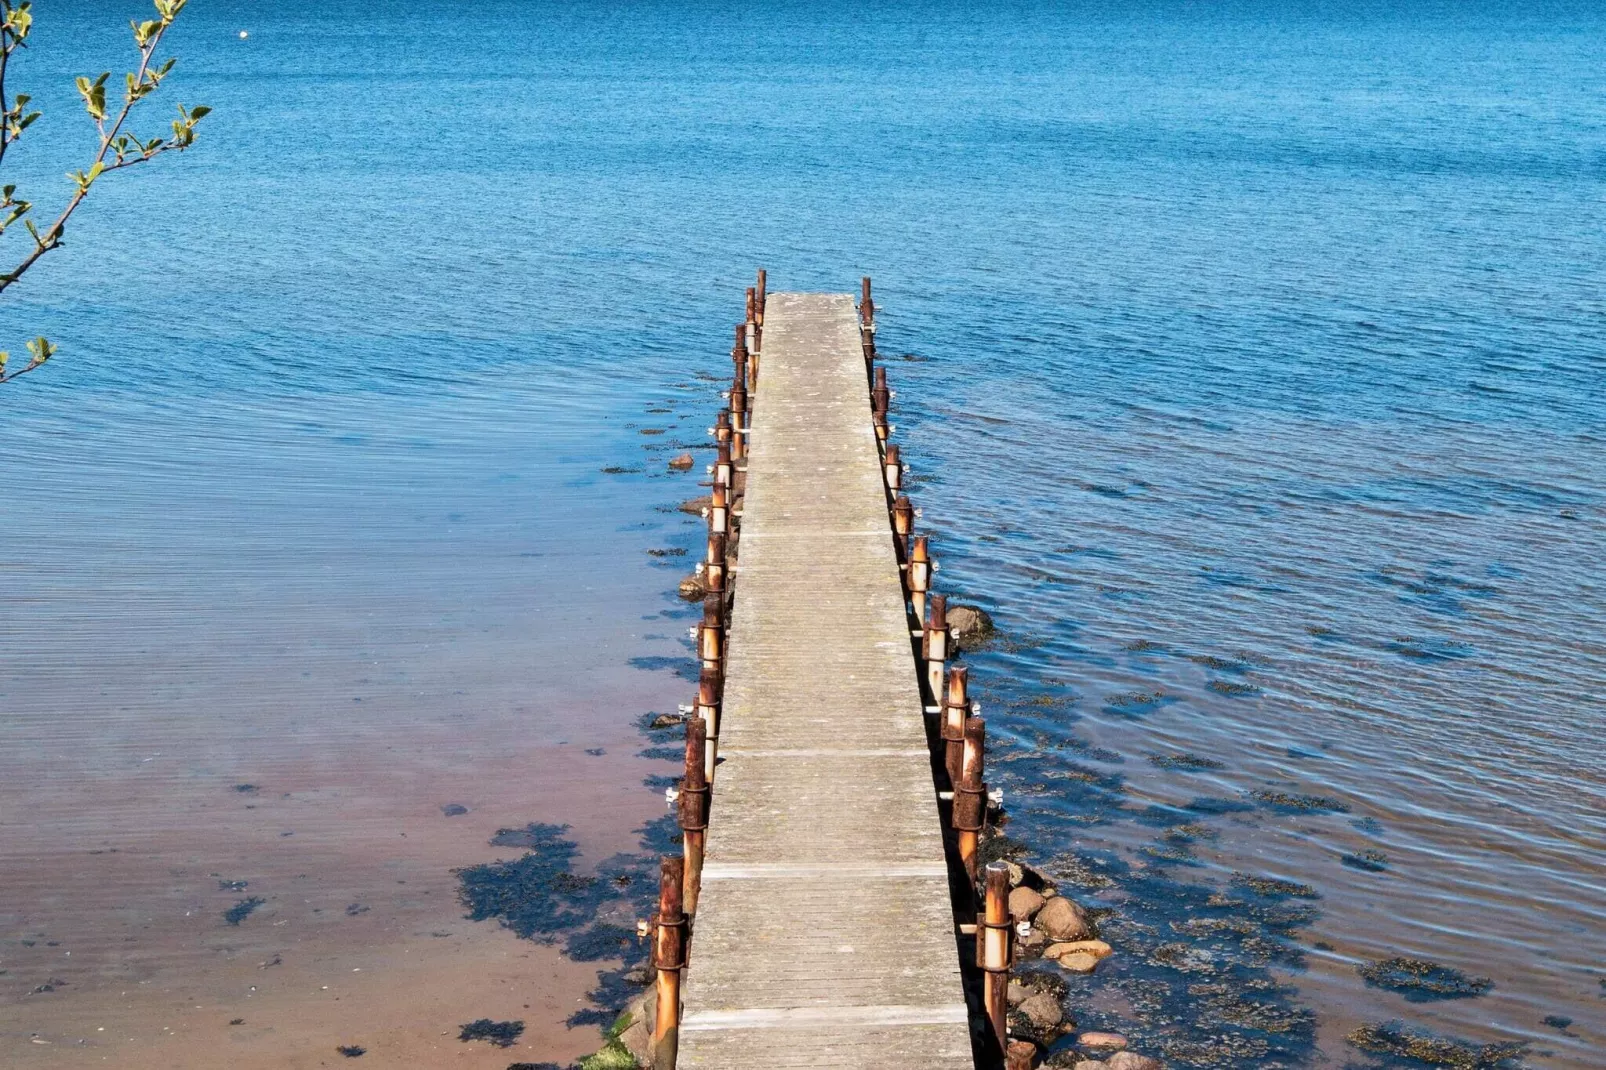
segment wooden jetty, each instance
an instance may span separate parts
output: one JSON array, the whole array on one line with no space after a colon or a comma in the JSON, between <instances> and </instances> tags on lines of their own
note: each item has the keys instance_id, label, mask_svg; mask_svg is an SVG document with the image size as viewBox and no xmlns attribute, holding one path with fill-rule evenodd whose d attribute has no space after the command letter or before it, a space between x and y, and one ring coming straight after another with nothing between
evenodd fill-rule
<instances>
[{"instance_id":1,"label":"wooden jetty","mask_svg":"<svg viewBox=\"0 0 1606 1070\"><path fill-rule=\"evenodd\" d=\"M734 339L732 386L717 423L706 559L698 568L705 612L693 634L702 666L696 702L686 707L686 768L677 790L683 855L663 859L658 912L641 930L652 939L656 975L650 1060L653 1070L812 1067L938 1070L1029 1066L1034 1047L1007 1036L1006 995L1015 921L1008 908L1010 869L1002 862L977 866L989 795L983 779L985 727L968 698L966 669L950 665L946 599L929 591L935 567L902 486L903 465L888 420L892 393L876 360L874 310L867 278L857 306L850 294L766 294L762 270Z\"/></svg>"},{"instance_id":2,"label":"wooden jetty","mask_svg":"<svg viewBox=\"0 0 1606 1070\"><path fill-rule=\"evenodd\" d=\"M851 294L768 294L763 319L761 388L753 390L735 606L729 627L718 757L680 1032L679 1068L823 1067L938 1068L974 1067L945 856L919 682L867 382L858 314Z\"/></svg>"}]
</instances>

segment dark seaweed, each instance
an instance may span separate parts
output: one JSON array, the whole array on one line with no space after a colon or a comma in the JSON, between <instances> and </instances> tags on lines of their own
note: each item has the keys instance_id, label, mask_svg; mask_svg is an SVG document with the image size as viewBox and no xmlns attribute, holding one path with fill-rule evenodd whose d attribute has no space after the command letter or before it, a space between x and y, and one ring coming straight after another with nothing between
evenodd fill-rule
<instances>
[{"instance_id":1,"label":"dark seaweed","mask_svg":"<svg viewBox=\"0 0 1606 1070\"><path fill-rule=\"evenodd\" d=\"M1359 966L1358 971L1369 985L1401 992L1407 1001L1414 1002L1477 997L1494 987L1490 978L1470 977L1456 969L1424 960L1396 957Z\"/></svg>"},{"instance_id":2,"label":"dark seaweed","mask_svg":"<svg viewBox=\"0 0 1606 1070\"><path fill-rule=\"evenodd\" d=\"M484 1040L496 1046L504 1048L511 1047L523 1032L525 1027L522 1020L496 1022L487 1017L460 1026L459 1041Z\"/></svg>"},{"instance_id":3,"label":"dark seaweed","mask_svg":"<svg viewBox=\"0 0 1606 1070\"><path fill-rule=\"evenodd\" d=\"M1412 1029L1396 1021L1360 1027L1347 1036L1348 1042L1363 1051L1391 1057L1394 1061L1384 1065L1402 1067L1447 1067L1453 1070L1498 1070L1513 1065L1525 1052L1525 1046L1520 1044L1493 1044L1481 1046Z\"/></svg>"},{"instance_id":4,"label":"dark seaweed","mask_svg":"<svg viewBox=\"0 0 1606 1070\"><path fill-rule=\"evenodd\" d=\"M260 897L252 896L237 902L223 913L223 918L229 925L237 926L259 907L267 901Z\"/></svg>"}]
</instances>

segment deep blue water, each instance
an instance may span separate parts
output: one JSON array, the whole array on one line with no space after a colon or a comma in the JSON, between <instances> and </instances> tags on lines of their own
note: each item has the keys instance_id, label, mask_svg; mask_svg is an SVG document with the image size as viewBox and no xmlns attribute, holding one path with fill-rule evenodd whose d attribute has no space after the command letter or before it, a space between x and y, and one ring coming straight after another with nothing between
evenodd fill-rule
<instances>
[{"instance_id":1,"label":"deep blue water","mask_svg":"<svg viewBox=\"0 0 1606 1070\"><path fill-rule=\"evenodd\" d=\"M0 398L12 694L24 744L127 612L182 647L200 620L243 643L316 635L354 601L383 597L434 636L471 635L476 604L533 581L578 602L593 581L622 611L619 634L662 606L604 563L696 532L663 519L662 452L638 453L657 406L702 437L728 342L753 267L767 266L773 289L848 289L874 275L904 444L950 588L996 613L1005 640L974 654L1015 836L1080 894L1126 912L1107 926L1122 953L1072 992L1078 1019L1125 1030L1176 1065L1378 1065L1343 1039L1357 1024L1397 1019L1474 1042L1527 1042L1532 1066L1588 1066L1601 1046L1606 764L1601 760L1606 496L1606 15L1590 4L747 4L245 4L196 0L172 38L182 63L152 114L176 99L213 105L197 150L99 188L62 250L4 297L3 347L44 330L62 353ZM86 143L69 78L119 55L134 4L40 4L36 46L18 70L47 110L5 179L61 193L61 159ZM1186 924L1236 871L1311 885L1310 915L1243 934ZM1356 966L1401 953L1494 979L1488 995L1427 1005L1365 984ZM1225 1003L1217 983L1278 1003L1276 1028ZM1348 812L1290 812L1253 791L1328 797ZM510 547L565 563L530 582ZM1222 765L1190 772L1145 760L1182 752ZM403 665L414 647L365 633ZM640 657L677 653L673 640L642 640ZM1364 849L1387 856L1382 872L1354 864Z\"/></svg>"}]
</instances>

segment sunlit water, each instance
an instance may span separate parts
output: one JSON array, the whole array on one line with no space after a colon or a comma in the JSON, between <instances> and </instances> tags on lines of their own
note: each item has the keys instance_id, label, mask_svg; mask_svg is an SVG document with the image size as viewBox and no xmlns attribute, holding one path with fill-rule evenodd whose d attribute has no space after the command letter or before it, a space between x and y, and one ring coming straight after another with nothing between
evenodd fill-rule
<instances>
[{"instance_id":1,"label":"sunlit water","mask_svg":"<svg viewBox=\"0 0 1606 1070\"><path fill-rule=\"evenodd\" d=\"M218 922L213 873L259 863L270 918L314 862L332 914L408 857L413 881L487 856L486 831L534 820L569 822L594 860L660 812L640 778L670 768L631 757L637 715L684 699L684 680L630 666L682 652L667 571L643 551L694 545L696 522L662 511L694 488L662 474L669 450L703 440L730 332L752 266L767 265L775 289L844 289L875 275L899 429L947 588L995 613L1002 638L972 653L1016 840L1069 891L1114 911L1101 925L1120 953L1071 991L1070 1011L1182 1066L1395 1065L1344 1040L1356 1026L1394 1020L1473 1043L1523 1042L1531 1066L1593 1066L1606 1035L1603 773L1606 268L1606 19L1586 5L1326 7L832 5L234 4L197 0L172 39L183 61L166 94L216 107L195 153L107 182L60 251L4 298L4 346L44 330L62 355L0 398L4 454L4 857L5 1020L13 1054L127 978L200 970L205 938L140 924L183 906ZM6 168L45 205L86 136L69 77L114 63L138 4L40 5L36 46L17 69L48 113ZM1401 954L1494 982L1482 996L1423 1002L1367 983L1356 968ZM323 807L323 818L238 811L237 780ZM402 826L434 852L386 861L355 849ZM44 948L74 926L89 973L67 977ZM477 787L474 826L444 826L438 807ZM118 844L147 864L125 872L88 859ZM1309 886L1265 897L1233 874ZM543 984L572 1006L582 971ZM380 945L329 925L306 939ZM315 842L285 836L297 820L321 821ZM86 881L119 894L74 904ZM572 752L606 743L590 774Z\"/></svg>"}]
</instances>

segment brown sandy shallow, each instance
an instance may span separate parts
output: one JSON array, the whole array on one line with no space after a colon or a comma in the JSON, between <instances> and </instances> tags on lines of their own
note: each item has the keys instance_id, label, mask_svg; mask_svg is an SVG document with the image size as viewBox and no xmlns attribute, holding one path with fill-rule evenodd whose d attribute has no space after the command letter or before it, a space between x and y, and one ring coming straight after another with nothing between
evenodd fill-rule
<instances>
[{"instance_id":1,"label":"brown sandy shallow","mask_svg":"<svg viewBox=\"0 0 1606 1070\"><path fill-rule=\"evenodd\" d=\"M212 591L206 614L131 602L123 619L101 607L71 632L45 632L1 677L0 762L0 1066L173 1067L454 1066L503 1068L516 1061L565 1063L600 1045L596 1026L566 1027L605 963L568 963L556 948L518 939L494 922L465 921L453 869L520 853L487 845L497 829L539 822L568 825L584 867L639 846L639 830L664 810L642 779L673 766L640 756L639 715L684 700L684 679L630 667L632 657L681 655L680 625L653 617L665 578L659 569L617 567L610 586L593 589L594 563L586 559L517 584L453 592L455 621L389 593L364 602L347 587L320 596L304 588L241 609L252 628L220 627ZM460 1025L482 1018L525 1021L524 1036L509 1050L456 1039ZM223 913L249 895L265 902L236 926ZM359 1061L336 1053L337 1044L367 1048ZM619 904L612 920L629 927L634 912Z\"/></svg>"},{"instance_id":2,"label":"brown sandy shallow","mask_svg":"<svg viewBox=\"0 0 1606 1070\"><path fill-rule=\"evenodd\" d=\"M453 868L518 853L486 846L498 826L572 818L587 862L636 846L630 831L652 813L652 798L639 786L646 762L634 757L627 724L599 757L567 745L479 763L473 783L437 774L411 777L414 803L395 813L396 795L380 790L395 771L381 762L346 767L350 783L338 788L278 777L249 793L216 783L161 794L165 812L207 812L189 831L141 833L127 826L138 810L112 805L101 843L126 845L47 850L6 877L12 902L36 904L0 964L8 1004L0 1034L0 1064L85 1067L106 1061L137 1067L307 1067L348 1063L335 1046L362 1045L364 1065L504 1067L515 1060L564 1062L597 1046L596 1029L564 1027L596 978L597 965L567 962L557 949L518 939L492 922L468 922L457 900ZM524 1020L527 1031L511 1050L457 1040L460 1024L486 1018ZM236 927L222 913L248 894L266 901ZM438 799L459 802L471 812L447 818ZM577 797L585 800L581 814L561 813ZM631 914L621 903L613 920L629 925ZM243 892L219 884L247 879Z\"/></svg>"}]
</instances>

